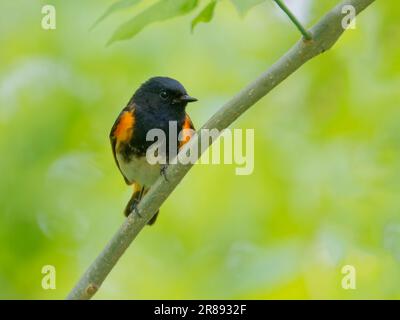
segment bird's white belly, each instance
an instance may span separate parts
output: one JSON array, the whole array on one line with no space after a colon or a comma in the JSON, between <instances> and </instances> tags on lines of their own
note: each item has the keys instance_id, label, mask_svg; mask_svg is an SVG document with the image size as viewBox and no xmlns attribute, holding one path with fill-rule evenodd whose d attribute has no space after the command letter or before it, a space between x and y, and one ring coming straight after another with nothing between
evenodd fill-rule
<instances>
[{"instance_id":1,"label":"bird's white belly","mask_svg":"<svg viewBox=\"0 0 400 320\"><path fill-rule=\"evenodd\" d=\"M137 157L133 156L128 163L121 155L117 153L117 158L120 168L124 175L131 183L136 182L143 186L149 187L159 178L161 169L160 164L150 165L152 164L148 163L146 157Z\"/></svg>"}]
</instances>

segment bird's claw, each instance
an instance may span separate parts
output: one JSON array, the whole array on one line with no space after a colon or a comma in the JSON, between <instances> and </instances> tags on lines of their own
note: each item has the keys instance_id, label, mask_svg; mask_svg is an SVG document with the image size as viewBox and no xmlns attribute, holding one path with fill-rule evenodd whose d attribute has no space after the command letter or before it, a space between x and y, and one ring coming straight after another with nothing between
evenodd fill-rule
<instances>
[{"instance_id":1,"label":"bird's claw","mask_svg":"<svg viewBox=\"0 0 400 320\"><path fill-rule=\"evenodd\" d=\"M138 207L139 201L135 199L134 203L133 201L131 208L130 209L131 214L133 212L138 216L141 218L142 218L142 217L139 211Z\"/></svg>"},{"instance_id":2,"label":"bird's claw","mask_svg":"<svg viewBox=\"0 0 400 320\"><path fill-rule=\"evenodd\" d=\"M142 215L140 213L138 208L136 207L138 206L135 206L134 211L137 216L139 216L139 218L142 218Z\"/></svg>"},{"instance_id":3,"label":"bird's claw","mask_svg":"<svg viewBox=\"0 0 400 320\"><path fill-rule=\"evenodd\" d=\"M169 182L168 177L167 179L166 171L168 167L168 165L164 165L161 167L160 174L164 177L165 181Z\"/></svg>"}]
</instances>

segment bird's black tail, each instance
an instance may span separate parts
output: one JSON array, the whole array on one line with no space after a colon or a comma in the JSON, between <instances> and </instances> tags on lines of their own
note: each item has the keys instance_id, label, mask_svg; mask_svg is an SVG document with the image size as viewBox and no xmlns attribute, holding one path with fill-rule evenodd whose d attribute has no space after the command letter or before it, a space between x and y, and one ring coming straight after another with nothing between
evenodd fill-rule
<instances>
[{"instance_id":1,"label":"bird's black tail","mask_svg":"<svg viewBox=\"0 0 400 320\"><path fill-rule=\"evenodd\" d=\"M135 185L134 186L134 191L131 197L124 210L124 214L126 217L133 212L135 215L135 211L137 206L142 198L147 192L150 189L145 189L144 187L140 188L137 184ZM155 222L159 213L159 210L157 210L153 217L149 220L147 224L152 226Z\"/></svg>"}]
</instances>

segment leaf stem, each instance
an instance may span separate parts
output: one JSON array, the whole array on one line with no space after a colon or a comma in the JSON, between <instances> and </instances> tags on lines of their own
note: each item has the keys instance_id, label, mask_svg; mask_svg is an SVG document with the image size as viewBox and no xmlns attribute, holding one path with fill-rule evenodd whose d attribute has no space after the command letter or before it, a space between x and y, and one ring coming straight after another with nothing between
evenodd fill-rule
<instances>
[{"instance_id":1,"label":"leaf stem","mask_svg":"<svg viewBox=\"0 0 400 320\"><path fill-rule=\"evenodd\" d=\"M274 0L277 5L285 12L291 21L295 24L298 29L302 34L306 40L310 40L312 39L312 35L311 34L301 23L290 10L281 0Z\"/></svg>"}]
</instances>

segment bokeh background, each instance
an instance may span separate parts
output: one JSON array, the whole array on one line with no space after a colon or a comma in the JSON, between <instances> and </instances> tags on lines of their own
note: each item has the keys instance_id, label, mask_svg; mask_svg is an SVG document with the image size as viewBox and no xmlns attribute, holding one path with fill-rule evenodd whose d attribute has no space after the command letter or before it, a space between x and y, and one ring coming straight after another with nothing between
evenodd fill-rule
<instances>
[{"instance_id":1,"label":"bokeh background","mask_svg":"<svg viewBox=\"0 0 400 320\"><path fill-rule=\"evenodd\" d=\"M236 176L234 165L199 165L194 167L163 206L157 224L143 230L108 277L95 298L124 299L248 298L253 299L400 298L400 26L400 2L378 1L357 19L357 28L346 33L333 50L307 64L235 122L234 127L255 129L255 170L251 176ZM131 193L115 166L107 136L116 116L142 82L153 75L166 75L179 79L199 101L188 109L196 126L200 127L222 104L279 58L300 37L297 31L271 0L259 5L242 17L230 1L220 1L210 24L199 24L192 34L189 27L195 13L149 26L132 39L105 46L113 31L152 1L142 1L139 5L114 14L90 31L92 24L113 1L106 0L64 1L2 0L0 9L0 298L35 299L62 299L123 222L122 211ZM306 25L312 25L338 0L287 2ZM43 4L54 4L57 11L57 30L41 29ZM43 290L41 268L49 263L57 269L57 290ZM356 267L356 290L344 290L341 285L343 265Z\"/></svg>"}]
</instances>

